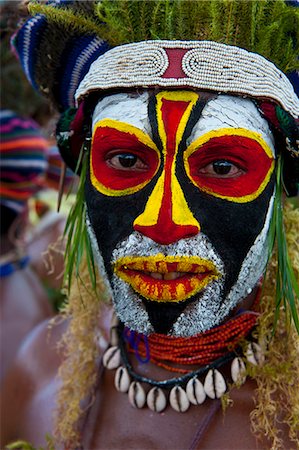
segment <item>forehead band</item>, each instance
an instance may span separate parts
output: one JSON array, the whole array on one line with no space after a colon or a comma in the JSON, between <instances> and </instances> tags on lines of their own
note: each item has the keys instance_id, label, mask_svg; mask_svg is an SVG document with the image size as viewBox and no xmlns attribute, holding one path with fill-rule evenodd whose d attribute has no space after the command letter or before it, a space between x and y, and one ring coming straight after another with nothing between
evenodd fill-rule
<instances>
[{"instance_id":1,"label":"forehead band","mask_svg":"<svg viewBox=\"0 0 299 450\"><path fill-rule=\"evenodd\" d=\"M93 62L87 74L81 82L76 92L76 101L95 90L103 90L119 88L180 87L201 89L247 96L271 99L279 104L295 118L299 117L299 102L291 84L285 75L272 63L258 54L237 47L210 41L160 41L146 41L118 46L108 51Z\"/></svg>"}]
</instances>

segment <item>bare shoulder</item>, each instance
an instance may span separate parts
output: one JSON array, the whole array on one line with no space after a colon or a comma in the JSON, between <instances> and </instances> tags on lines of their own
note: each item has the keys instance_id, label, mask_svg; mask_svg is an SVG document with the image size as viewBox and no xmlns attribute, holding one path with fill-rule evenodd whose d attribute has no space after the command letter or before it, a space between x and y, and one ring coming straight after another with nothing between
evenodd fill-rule
<instances>
[{"instance_id":1,"label":"bare shoulder","mask_svg":"<svg viewBox=\"0 0 299 450\"><path fill-rule=\"evenodd\" d=\"M66 321L61 321L56 324L52 324L47 320L38 325L28 334L21 347L14 362L5 379L1 388L1 428L2 432L1 441L1 447L8 442L23 436L27 439L31 438L31 423L33 420L29 414L36 412L37 419L42 411L45 418L47 417L46 411L51 409L49 401L55 397L58 383L57 376L58 368L62 360L62 350L58 350L58 344L67 327ZM39 423L35 423L35 427L39 427Z\"/></svg>"}]
</instances>

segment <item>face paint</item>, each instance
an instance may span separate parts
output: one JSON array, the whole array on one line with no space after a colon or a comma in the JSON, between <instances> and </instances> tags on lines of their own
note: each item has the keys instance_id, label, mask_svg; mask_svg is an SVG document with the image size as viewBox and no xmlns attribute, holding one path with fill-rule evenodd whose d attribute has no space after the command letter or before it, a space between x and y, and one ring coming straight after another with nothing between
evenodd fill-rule
<instances>
[{"instance_id":1,"label":"face paint","mask_svg":"<svg viewBox=\"0 0 299 450\"><path fill-rule=\"evenodd\" d=\"M202 95L191 91L163 91L156 94L114 94L100 101L93 116L93 139L90 162L90 176L86 185L86 199L92 232L112 286L114 305L120 319L129 327L143 333L160 332L183 336L189 336L208 329L221 322L255 285L265 269L267 253L267 235L272 207L270 201L273 191L274 148L268 124L260 115L254 104L249 100L222 95L208 102L202 111Z\"/></svg>"},{"instance_id":2,"label":"face paint","mask_svg":"<svg viewBox=\"0 0 299 450\"><path fill-rule=\"evenodd\" d=\"M200 258L195 256L191 257L180 256L176 258L172 255L167 256L162 253L158 253L153 256L139 257L122 257L117 260L114 265L115 274L130 285L134 291L138 293L145 298L158 302L171 302L184 301L201 291L205 287L214 279L218 278L219 274L214 264L209 260Z\"/></svg>"}]
</instances>

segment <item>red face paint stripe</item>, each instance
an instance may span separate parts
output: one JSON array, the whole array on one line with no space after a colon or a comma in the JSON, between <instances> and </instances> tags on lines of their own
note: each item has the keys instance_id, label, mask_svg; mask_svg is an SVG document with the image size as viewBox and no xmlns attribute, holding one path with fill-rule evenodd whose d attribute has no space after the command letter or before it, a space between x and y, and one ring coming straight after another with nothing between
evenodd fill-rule
<instances>
[{"instance_id":1,"label":"red face paint stripe","mask_svg":"<svg viewBox=\"0 0 299 450\"><path fill-rule=\"evenodd\" d=\"M212 138L205 143L188 157L187 162L187 172L193 181L199 188L217 196L226 197L230 199L250 197L264 187L268 182L274 166L274 158L271 158L257 141L250 137L235 135L225 135ZM241 174L235 177L228 177L210 176L201 172L201 170L214 162L221 160L227 160L237 167L241 169Z\"/></svg>"},{"instance_id":2,"label":"red face paint stripe","mask_svg":"<svg viewBox=\"0 0 299 450\"><path fill-rule=\"evenodd\" d=\"M190 104L190 101L184 101L176 99L172 100L161 97L161 103L158 103L157 112L158 127L163 146L164 160L164 179L163 194L161 204L159 210L157 222L153 225L142 225L137 223L133 226L135 230L145 234L156 242L163 244L169 244L184 237L188 237L198 233L199 227L187 224L186 225L176 224L173 219L173 206L172 179L175 170L175 159L179 143L178 130L185 112Z\"/></svg>"},{"instance_id":3,"label":"red face paint stripe","mask_svg":"<svg viewBox=\"0 0 299 450\"><path fill-rule=\"evenodd\" d=\"M135 135L132 131L126 132L107 126L98 126L93 137L91 156L92 175L95 179L93 183L98 190L102 191L101 186L105 192L113 196L113 192L118 195L125 195L129 193L131 189L138 190L138 186L143 187L145 183L150 181L157 171L160 161L159 154L157 150L140 141L139 137ZM129 153L134 155L142 161L147 168L143 170L125 170L116 168L109 165L109 159L123 153ZM108 192L104 189L107 188Z\"/></svg>"},{"instance_id":4,"label":"red face paint stripe","mask_svg":"<svg viewBox=\"0 0 299 450\"><path fill-rule=\"evenodd\" d=\"M171 227L172 217L172 198L171 185L172 167L174 163L174 159L177 149L176 137L179 124L185 111L189 104L189 102L177 101L173 101L162 99L161 116L165 131L166 137L165 165L164 169L165 171L164 194L162 200L162 204L159 213L158 224L163 223L166 228Z\"/></svg>"}]
</instances>

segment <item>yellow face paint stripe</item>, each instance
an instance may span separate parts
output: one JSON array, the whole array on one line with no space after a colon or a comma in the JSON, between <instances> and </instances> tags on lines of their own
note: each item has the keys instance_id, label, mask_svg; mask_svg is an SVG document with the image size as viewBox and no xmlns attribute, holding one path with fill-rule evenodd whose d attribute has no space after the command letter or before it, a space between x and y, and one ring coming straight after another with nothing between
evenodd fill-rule
<instances>
[{"instance_id":1,"label":"yellow face paint stripe","mask_svg":"<svg viewBox=\"0 0 299 450\"><path fill-rule=\"evenodd\" d=\"M217 279L221 276L213 262L209 260L194 256L189 257L185 256L174 256L172 255L166 256L160 253L153 256L145 257L140 257L126 256L119 259L114 263L114 273L121 279L127 283L138 293L149 300L159 302L175 302L184 301L197 293L211 282ZM189 276L184 279L168 280L159 280L149 277L148 272L156 272L165 274L172 270L185 272L189 272ZM201 279L201 274L205 275ZM172 267L175 263L175 268Z\"/></svg>"},{"instance_id":2,"label":"yellow face paint stripe","mask_svg":"<svg viewBox=\"0 0 299 450\"><path fill-rule=\"evenodd\" d=\"M212 261L198 256L184 256L165 255L162 253L158 253L152 256L125 256L118 259L113 264L115 273L123 266L125 268L134 268L134 270L144 270L152 272L156 272L167 273L167 264L177 263L178 265L177 270L182 272L193 271L200 273L205 270L210 270L219 275L219 274L215 265ZM197 266L195 270L193 266Z\"/></svg>"},{"instance_id":3,"label":"yellow face paint stripe","mask_svg":"<svg viewBox=\"0 0 299 450\"><path fill-rule=\"evenodd\" d=\"M152 226L157 223L164 190L164 184L165 172L163 171L156 184L151 194L148 199L144 212L138 216L135 220L133 225Z\"/></svg>"},{"instance_id":4,"label":"yellow face paint stripe","mask_svg":"<svg viewBox=\"0 0 299 450\"><path fill-rule=\"evenodd\" d=\"M177 129L176 136L176 152L177 154L178 147L183 135L188 120L190 116L192 110L199 98L199 96L197 93L190 91L165 91L158 93L156 97L157 101L157 109L158 130L160 138L162 142L163 148L163 152L166 153L166 149L167 137L164 125L162 118L162 104L163 100L189 102L189 104L184 112L180 122Z\"/></svg>"},{"instance_id":5,"label":"yellow face paint stripe","mask_svg":"<svg viewBox=\"0 0 299 450\"><path fill-rule=\"evenodd\" d=\"M161 160L160 152L155 144L148 135L138 128L132 125L126 123L111 119L102 119L95 124L93 132L92 141L92 146L97 128L103 128L108 127L125 133L132 134L137 137L140 142L153 150L157 153L159 161L155 172L153 176L148 180L135 186L130 187L126 189L119 189L121 190L112 189L104 185L99 181L94 172L93 165L93 151L90 152L90 178L93 185L98 191L105 195L110 196L116 196L127 195L132 194L138 191L147 185L156 174L159 168Z\"/></svg>"},{"instance_id":6,"label":"yellow face paint stripe","mask_svg":"<svg viewBox=\"0 0 299 450\"><path fill-rule=\"evenodd\" d=\"M177 179L174 175L171 180L172 202L172 219L175 224L180 225L192 225L198 228L198 231L200 231L200 225L198 221L194 217L192 213L189 208L185 198L183 192Z\"/></svg>"},{"instance_id":7,"label":"yellow face paint stripe","mask_svg":"<svg viewBox=\"0 0 299 450\"><path fill-rule=\"evenodd\" d=\"M185 152L183 157L185 169L188 176L194 185L198 188L218 198L225 199L237 203L246 203L255 199L263 192L269 181L275 167L275 162L273 152L266 142L265 142L260 133L242 128L222 128L217 130L213 130L201 136L189 145ZM236 136L247 137L256 141L263 149L269 158L272 159L271 165L263 181L257 190L251 194L245 196L235 197L228 196L216 193L211 189L198 185L193 179L190 173L190 168L188 162L189 157L203 145L214 138L223 136Z\"/></svg>"},{"instance_id":8,"label":"yellow face paint stripe","mask_svg":"<svg viewBox=\"0 0 299 450\"><path fill-rule=\"evenodd\" d=\"M194 92L188 91L167 91L158 93L156 97L157 103L156 111L157 111L158 132L162 143L162 149L164 157L164 162L166 161L167 145L167 137L162 116L162 108L163 100L189 102L182 116L176 132L176 142L175 151L171 168L171 187L172 219L175 224L180 225L191 225L196 226L200 231L200 226L190 210L186 201L182 190L175 174L176 168L176 158L178 151L179 144L182 138L189 118L192 110L198 100L199 95ZM161 208L164 191L165 174L164 169L152 193L149 198L144 211L135 221L133 225L151 226L156 224L158 220L159 212Z\"/></svg>"}]
</instances>

